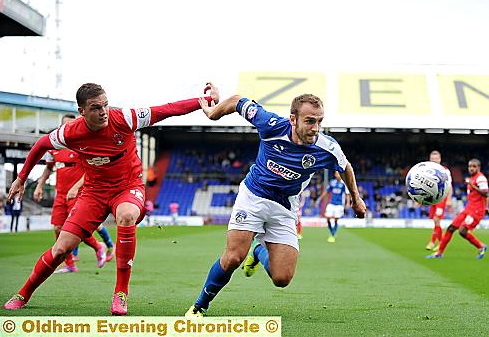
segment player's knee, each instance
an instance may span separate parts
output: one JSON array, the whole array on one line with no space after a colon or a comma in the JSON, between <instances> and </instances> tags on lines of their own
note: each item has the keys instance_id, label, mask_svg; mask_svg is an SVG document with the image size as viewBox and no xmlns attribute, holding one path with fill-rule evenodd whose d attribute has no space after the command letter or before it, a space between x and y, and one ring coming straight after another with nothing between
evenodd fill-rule
<instances>
[{"instance_id":1,"label":"player's knee","mask_svg":"<svg viewBox=\"0 0 489 337\"><path fill-rule=\"evenodd\" d=\"M240 265L244 259L239 253L235 252L230 252L232 253L226 253L221 259L221 266L224 270L229 271L237 269Z\"/></svg>"},{"instance_id":2,"label":"player's knee","mask_svg":"<svg viewBox=\"0 0 489 337\"><path fill-rule=\"evenodd\" d=\"M289 285L294 275L293 271L287 270L283 270L279 273L271 273L271 277L273 282L276 287L280 287L283 288Z\"/></svg>"},{"instance_id":3,"label":"player's knee","mask_svg":"<svg viewBox=\"0 0 489 337\"><path fill-rule=\"evenodd\" d=\"M68 246L56 244L52 247L52 254L54 259L56 260L61 259L59 260L64 260L72 250L66 247Z\"/></svg>"},{"instance_id":4,"label":"player's knee","mask_svg":"<svg viewBox=\"0 0 489 337\"><path fill-rule=\"evenodd\" d=\"M272 277L273 284L277 287L283 288L289 285L292 279L292 275L282 275L278 276Z\"/></svg>"},{"instance_id":5,"label":"player's knee","mask_svg":"<svg viewBox=\"0 0 489 337\"><path fill-rule=\"evenodd\" d=\"M130 212L121 212L121 213L117 215L117 225L127 226L134 225L136 221L136 217Z\"/></svg>"}]
</instances>

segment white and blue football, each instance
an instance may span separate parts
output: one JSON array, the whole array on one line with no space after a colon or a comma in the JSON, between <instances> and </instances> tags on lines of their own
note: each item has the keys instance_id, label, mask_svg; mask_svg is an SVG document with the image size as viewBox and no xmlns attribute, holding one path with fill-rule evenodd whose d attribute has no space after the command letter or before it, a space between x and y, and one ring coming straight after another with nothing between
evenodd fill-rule
<instances>
[{"instance_id":1,"label":"white and blue football","mask_svg":"<svg viewBox=\"0 0 489 337\"><path fill-rule=\"evenodd\" d=\"M414 165L408 172L406 176L406 185L407 193L412 200L422 205L432 205L438 203L446 197L451 187L451 180L446 168L437 163L429 161L425 161Z\"/></svg>"}]
</instances>

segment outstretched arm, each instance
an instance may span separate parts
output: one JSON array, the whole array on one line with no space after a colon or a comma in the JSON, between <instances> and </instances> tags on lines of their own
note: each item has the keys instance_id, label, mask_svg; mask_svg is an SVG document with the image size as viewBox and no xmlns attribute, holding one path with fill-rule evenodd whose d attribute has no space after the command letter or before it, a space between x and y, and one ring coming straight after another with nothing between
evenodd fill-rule
<instances>
[{"instance_id":1,"label":"outstretched arm","mask_svg":"<svg viewBox=\"0 0 489 337\"><path fill-rule=\"evenodd\" d=\"M184 115L197 110L201 109L200 99L194 98L165 104L164 105L151 107L151 117L150 124L152 125L160 121L172 116ZM219 101L219 93L218 88L211 83L209 81L204 89L204 94L208 94L210 95L202 98L206 103L207 105L212 104L217 104Z\"/></svg>"},{"instance_id":2,"label":"outstretched arm","mask_svg":"<svg viewBox=\"0 0 489 337\"><path fill-rule=\"evenodd\" d=\"M352 167L350 163L348 163L344 172L340 174L347 187L350 192L351 198L351 206L358 218L364 218L366 213L366 206L359 193L354 172Z\"/></svg>"},{"instance_id":3,"label":"outstretched arm","mask_svg":"<svg viewBox=\"0 0 489 337\"><path fill-rule=\"evenodd\" d=\"M35 165L40 161L47 150L54 149L49 138L49 135L45 135L38 140L34 145L27 155L25 163L21 171L18 175L17 179L13 182L10 188L7 198L8 200L12 200L15 195L19 195L19 201L23 197L25 190L25 183L29 174Z\"/></svg>"},{"instance_id":4,"label":"outstretched arm","mask_svg":"<svg viewBox=\"0 0 489 337\"><path fill-rule=\"evenodd\" d=\"M199 98L199 102L202 109L209 119L214 120L219 120L222 116L230 114L236 111L236 107L239 101L242 97L239 95L234 95L216 105L211 102L210 106L204 98Z\"/></svg>"}]
</instances>

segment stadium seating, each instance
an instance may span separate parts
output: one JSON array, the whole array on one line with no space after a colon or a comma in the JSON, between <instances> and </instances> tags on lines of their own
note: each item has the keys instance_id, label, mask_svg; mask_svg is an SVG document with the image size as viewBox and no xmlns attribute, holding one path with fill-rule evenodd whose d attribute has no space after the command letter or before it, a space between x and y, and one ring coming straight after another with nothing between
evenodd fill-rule
<instances>
[{"instance_id":1,"label":"stadium seating","mask_svg":"<svg viewBox=\"0 0 489 337\"><path fill-rule=\"evenodd\" d=\"M186 147L172 150L167 170L164 177L155 203L158 207L153 214L160 215L170 215L168 205L175 200L180 204L180 215L197 215L228 218L239 184L254 159L255 148L242 146L240 151L226 150L230 147L218 146L211 149L193 144ZM369 169L356 171L358 185L369 210L374 218L389 217L394 217L418 219L427 217L428 207L408 205L408 199L404 185L404 174L410 166L391 165L388 160L393 152L388 148L384 151L379 153L380 157L375 164L365 166ZM316 207L315 200L321 192L317 190L312 193L306 193L305 203L303 209L303 216L320 216L320 209ZM454 178L458 187L466 169L458 166L453 168ZM360 167L359 162L366 162L354 153L351 160L354 167ZM317 176L318 184L311 182L309 189L319 189L315 186L322 186L322 178L318 172ZM407 155L395 161L406 162L416 162L412 155ZM346 217L354 217L353 210L347 210ZM229 159L230 152L233 158ZM238 144L233 145L239 149Z\"/></svg>"}]
</instances>

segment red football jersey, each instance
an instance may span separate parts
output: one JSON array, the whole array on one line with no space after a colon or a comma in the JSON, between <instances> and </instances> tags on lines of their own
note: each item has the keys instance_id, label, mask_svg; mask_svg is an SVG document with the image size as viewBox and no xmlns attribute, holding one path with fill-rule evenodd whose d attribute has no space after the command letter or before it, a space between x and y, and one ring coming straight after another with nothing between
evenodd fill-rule
<instances>
[{"instance_id":1,"label":"red football jersey","mask_svg":"<svg viewBox=\"0 0 489 337\"><path fill-rule=\"evenodd\" d=\"M54 165L56 172L56 193L59 195L66 195L72 186L81 179L84 173L81 162L77 153L68 149L62 149L58 150L51 150L46 153L45 163Z\"/></svg>"},{"instance_id":2,"label":"red football jersey","mask_svg":"<svg viewBox=\"0 0 489 337\"><path fill-rule=\"evenodd\" d=\"M93 131L88 128L84 118L80 118L55 130L49 135L52 145L57 149L65 147L75 151L80 157L85 173L85 179L84 184L85 188L91 188L104 189L116 186L121 187L129 185L142 176L142 166L136 150L136 141L134 133L139 125L135 110L127 109L123 110L110 108L108 116L108 126L98 131Z\"/></svg>"},{"instance_id":3,"label":"red football jersey","mask_svg":"<svg viewBox=\"0 0 489 337\"><path fill-rule=\"evenodd\" d=\"M17 176L25 182L35 164L41 159L45 152L51 149L69 148L79 155L85 172L85 178L84 187L89 188L105 189L114 187L123 188L133 184L142 177L142 166L136 150L136 141L134 133L136 130L153 124L171 116L183 115L201 108L197 98L193 98L148 108L126 109L109 109L107 126L97 131L93 131L89 129L84 118L80 118L70 123L63 125L49 134L40 138L34 145L26 158L25 164ZM213 99L209 96L204 97L208 102Z\"/></svg>"},{"instance_id":4,"label":"red football jersey","mask_svg":"<svg viewBox=\"0 0 489 337\"><path fill-rule=\"evenodd\" d=\"M475 191L473 187L469 184L467 184L467 199L468 201L466 207L467 210L478 210L483 213L485 212L486 204L486 197ZM479 172L469 178L471 183L476 186L481 190L488 190L488 182L486 176L481 172Z\"/></svg>"}]
</instances>

